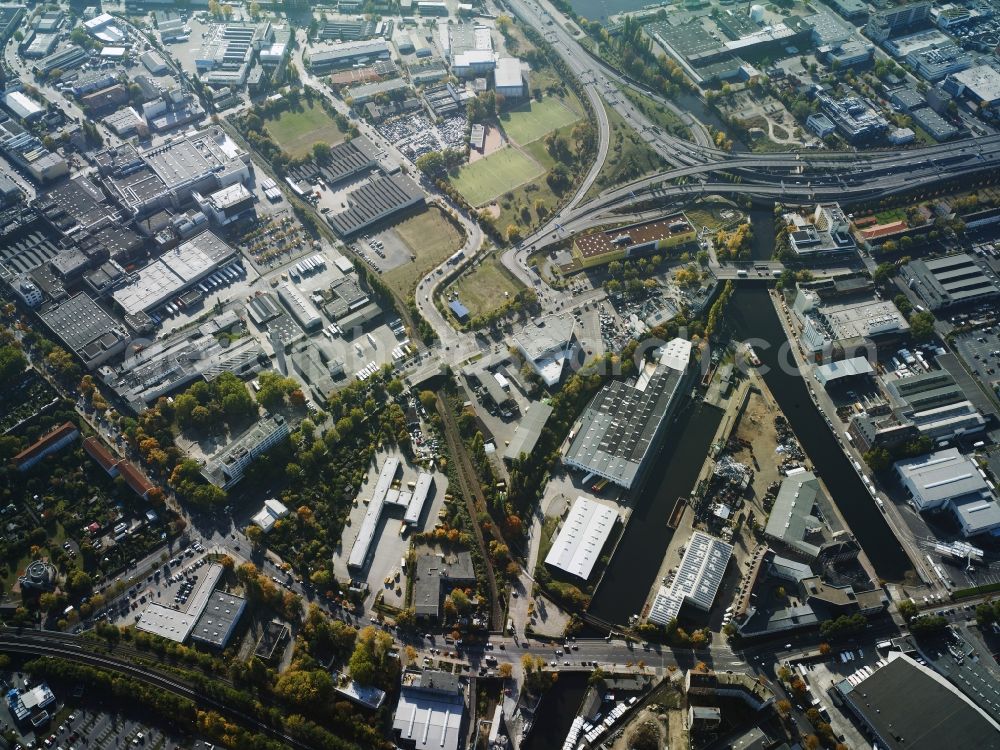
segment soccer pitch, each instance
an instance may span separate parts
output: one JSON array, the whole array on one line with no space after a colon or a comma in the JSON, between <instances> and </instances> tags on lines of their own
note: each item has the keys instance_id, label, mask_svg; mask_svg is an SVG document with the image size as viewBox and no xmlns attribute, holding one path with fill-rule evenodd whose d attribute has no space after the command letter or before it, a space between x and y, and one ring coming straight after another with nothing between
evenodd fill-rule
<instances>
[{"instance_id":1,"label":"soccer pitch","mask_svg":"<svg viewBox=\"0 0 1000 750\"><path fill-rule=\"evenodd\" d=\"M546 170L535 161L518 150L507 146L479 160L462 167L458 176L452 179L452 184L472 206L481 206L493 200L502 194L542 174Z\"/></svg>"},{"instance_id":2,"label":"soccer pitch","mask_svg":"<svg viewBox=\"0 0 1000 750\"><path fill-rule=\"evenodd\" d=\"M501 121L504 131L510 139L521 145L525 145L541 138L550 132L579 120L580 116L557 99L551 96L538 101L532 101L501 116Z\"/></svg>"}]
</instances>

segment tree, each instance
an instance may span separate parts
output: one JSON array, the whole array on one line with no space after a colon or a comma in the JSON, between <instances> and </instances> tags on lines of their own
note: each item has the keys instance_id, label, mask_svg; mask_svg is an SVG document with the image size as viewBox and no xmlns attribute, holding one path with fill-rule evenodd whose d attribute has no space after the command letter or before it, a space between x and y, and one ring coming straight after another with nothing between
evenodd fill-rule
<instances>
[{"instance_id":1,"label":"tree","mask_svg":"<svg viewBox=\"0 0 1000 750\"><path fill-rule=\"evenodd\" d=\"M320 142L313 145L313 155L316 161L321 164L326 164L330 159L332 151L331 146L326 143Z\"/></svg>"},{"instance_id":2,"label":"tree","mask_svg":"<svg viewBox=\"0 0 1000 750\"><path fill-rule=\"evenodd\" d=\"M498 675L503 679L508 679L512 677L513 671L512 665L506 662L499 665L498 670Z\"/></svg>"},{"instance_id":3,"label":"tree","mask_svg":"<svg viewBox=\"0 0 1000 750\"><path fill-rule=\"evenodd\" d=\"M254 524L252 524L245 528L245 534L253 547L258 550L262 545L264 540L264 533L261 527Z\"/></svg>"},{"instance_id":4,"label":"tree","mask_svg":"<svg viewBox=\"0 0 1000 750\"><path fill-rule=\"evenodd\" d=\"M19 379L29 363L27 359L19 347L15 345L0 346L0 387L5 389Z\"/></svg>"},{"instance_id":5,"label":"tree","mask_svg":"<svg viewBox=\"0 0 1000 750\"><path fill-rule=\"evenodd\" d=\"M419 397L420 402L424 409L428 411L432 411L436 403L436 395L433 391L425 390L420 392Z\"/></svg>"},{"instance_id":6,"label":"tree","mask_svg":"<svg viewBox=\"0 0 1000 750\"><path fill-rule=\"evenodd\" d=\"M354 650L349 660L348 665L352 678L363 684L376 685L389 689L398 671L398 665L389 655L394 642L390 634L369 625L358 632Z\"/></svg>"},{"instance_id":7,"label":"tree","mask_svg":"<svg viewBox=\"0 0 1000 750\"><path fill-rule=\"evenodd\" d=\"M911 336L916 340L927 340L934 336L934 327L935 319L932 313L928 311L920 311L912 314L909 319L911 330Z\"/></svg>"},{"instance_id":8,"label":"tree","mask_svg":"<svg viewBox=\"0 0 1000 750\"><path fill-rule=\"evenodd\" d=\"M275 694L284 702L295 708L315 712L326 709L333 694L333 683L330 674L324 670L314 670L288 669L279 676L274 688Z\"/></svg>"}]
</instances>

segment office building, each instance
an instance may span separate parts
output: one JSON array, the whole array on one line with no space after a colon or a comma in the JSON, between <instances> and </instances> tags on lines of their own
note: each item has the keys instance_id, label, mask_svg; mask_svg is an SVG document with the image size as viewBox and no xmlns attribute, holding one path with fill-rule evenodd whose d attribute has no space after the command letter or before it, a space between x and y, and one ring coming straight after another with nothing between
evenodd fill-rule
<instances>
[{"instance_id":1,"label":"office building","mask_svg":"<svg viewBox=\"0 0 1000 750\"><path fill-rule=\"evenodd\" d=\"M595 395L571 431L568 448L563 457L564 464L592 476L598 476L627 489L635 484L646 467L648 457L654 454L665 430L683 396L690 368L691 342L677 338L662 347L659 360L654 363L646 363L635 384L617 380L608 383Z\"/></svg>"},{"instance_id":2,"label":"office building","mask_svg":"<svg viewBox=\"0 0 1000 750\"><path fill-rule=\"evenodd\" d=\"M927 455L896 462L894 466L904 488L908 493L915 508L921 512L939 509L950 510L965 537L986 533L1000 536L1000 507L983 474L972 458L959 453L958 448L950 448Z\"/></svg>"},{"instance_id":3,"label":"office building","mask_svg":"<svg viewBox=\"0 0 1000 750\"><path fill-rule=\"evenodd\" d=\"M0 6L0 42L6 43L20 26L26 11L26 6L18 4L6 4Z\"/></svg>"},{"instance_id":4,"label":"office building","mask_svg":"<svg viewBox=\"0 0 1000 750\"><path fill-rule=\"evenodd\" d=\"M210 218L216 225L225 226L243 219L252 217L255 211L254 205L255 201L253 194L241 183L236 183L205 196L197 192L192 193L195 202L204 214Z\"/></svg>"},{"instance_id":5,"label":"office building","mask_svg":"<svg viewBox=\"0 0 1000 750\"><path fill-rule=\"evenodd\" d=\"M820 112L811 114L806 118L806 126L816 135L820 138L825 138L835 132L836 127L832 120L824 114Z\"/></svg>"},{"instance_id":6,"label":"office building","mask_svg":"<svg viewBox=\"0 0 1000 750\"><path fill-rule=\"evenodd\" d=\"M594 567L615 526L618 516L614 508L584 497L577 497L545 559L546 564L565 573L579 578L585 581L589 580Z\"/></svg>"},{"instance_id":7,"label":"office building","mask_svg":"<svg viewBox=\"0 0 1000 750\"><path fill-rule=\"evenodd\" d=\"M282 503L276 499L270 498L265 501L261 510L251 518L253 523L261 528L265 533L271 530L277 521L287 516L289 512L287 507Z\"/></svg>"},{"instance_id":8,"label":"office building","mask_svg":"<svg viewBox=\"0 0 1000 750\"><path fill-rule=\"evenodd\" d=\"M928 309L935 310L955 304L968 304L994 299L1000 292L1000 288L984 271L968 253L956 253L945 257L928 260L916 259L901 267L902 277L924 302Z\"/></svg>"},{"instance_id":9,"label":"office building","mask_svg":"<svg viewBox=\"0 0 1000 750\"><path fill-rule=\"evenodd\" d=\"M360 526L348 559L348 568L361 569L367 564L373 550L372 546L377 528L381 519L387 495L399 470L399 459L391 456L386 458L367 504L367 510Z\"/></svg>"},{"instance_id":10,"label":"office building","mask_svg":"<svg viewBox=\"0 0 1000 750\"><path fill-rule=\"evenodd\" d=\"M55 181L69 173L69 166L65 159L47 149L39 138L13 120L0 121L0 150L11 160L23 168L38 182L43 184Z\"/></svg>"},{"instance_id":11,"label":"office building","mask_svg":"<svg viewBox=\"0 0 1000 750\"><path fill-rule=\"evenodd\" d=\"M852 144L871 141L880 138L889 127L888 122L868 100L856 96L835 99L826 94L819 94L817 98L823 111L834 123L840 133Z\"/></svg>"},{"instance_id":12,"label":"office building","mask_svg":"<svg viewBox=\"0 0 1000 750\"><path fill-rule=\"evenodd\" d=\"M907 55L906 60L922 78L931 82L937 82L951 74L966 70L972 66L972 56L955 43L942 46L918 50Z\"/></svg>"},{"instance_id":13,"label":"office building","mask_svg":"<svg viewBox=\"0 0 1000 750\"><path fill-rule=\"evenodd\" d=\"M810 221L796 213L786 216L792 228L788 233L789 246L800 260L826 259L856 253L857 247L850 230L850 223L843 211L837 203L817 204Z\"/></svg>"},{"instance_id":14,"label":"office building","mask_svg":"<svg viewBox=\"0 0 1000 750\"><path fill-rule=\"evenodd\" d=\"M981 709L957 687L931 668L898 651L890 651L874 670L859 680L844 679L833 687L849 713L853 714L875 745L886 750L938 750L942 748L982 748L1000 747L1000 725Z\"/></svg>"},{"instance_id":15,"label":"office building","mask_svg":"<svg viewBox=\"0 0 1000 750\"><path fill-rule=\"evenodd\" d=\"M686 603L706 612L710 610L723 579L733 549L731 545L700 531L694 531L688 543L673 582L668 586L661 586L654 599L648 615L648 621L664 626L677 618L682 606Z\"/></svg>"},{"instance_id":16,"label":"office building","mask_svg":"<svg viewBox=\"0 0 1000 750\"><path fill-rule=\"evenodd\" d=\"M819 291L799 284L792 309L803 328L799 340L804 349L816 359L827 358L839 359L841 355L845 355L902 338L909 330L909 323L892 302L877 300L873 296L859 295L843 300L823 300Z\"/></svg>"},{"instance_id":17,"label":"office building","mask_svg":"<svg viewBox=\"0 0 1000 750\"><path fill-rule=\"evenodd\" d=\"M930 12L932 3L928 0L913 2L880 10L871 14L865 28L866 35L871 39L877 42L883 42L906 31L930 25Z\"/></svg>"},{"instance_id":18,"label":"office building","mask_svg":"<svg viewBox=\"0 0 1000 750\"><path fill-rule=\"evenodd\" d=\"M417 557L413 574L413 600L416 617L434 622L440 619L443 599L453 588L468 588L475 587L476 580L471 553L461 551L456 553L442 553L422 554Z\"/></svg>"},{"instance_id":19,"label":"office building","mask_svg":"<svg viewBox=\"0 0 1000 750\"><path fill-rule=\"evenodd\" d=\"M572 360L576 353L578 345L575 330L575 321L569 313L560 313L537 319L528 323L514 335L513 343L528 364L548 388L560 382L566 362Z\"/></svg>"},{"instance_id":20,"label":"office building","mask_svg":"<svg viewBox=\"0 0 1000 750\"><path fill-rule=\"evenodd\" d=\"M232 487L241 480L246 470L255 459L288 437L289 429L285 419L279 415L265 415L206 463L202 473L209 482L225 489Z\"/></svg>"}]
</instances>

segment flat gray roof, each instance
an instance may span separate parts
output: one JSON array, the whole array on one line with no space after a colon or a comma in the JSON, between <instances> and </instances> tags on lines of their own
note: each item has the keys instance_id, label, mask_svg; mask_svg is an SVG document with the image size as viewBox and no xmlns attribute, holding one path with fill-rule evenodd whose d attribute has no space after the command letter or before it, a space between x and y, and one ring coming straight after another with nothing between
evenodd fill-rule
<instances>
[{"instance_id":1,"label":"flat gray roof","mask_svg":"<svg viewBox=\"0 0 1000 750\"><path fill-rule=\"evenodd\" d=\"M193 639L223 649L227 644L245 607L246 602L243 597L233 594L217 591L211 593L200 615L195 622L190 634Z\"/></svg>"},{"instance_id":2,"label":"flat gray roof","mask_svg":"<svg viewBox=\"0 0 1000 750\"><path fill-rule=\"evenodd\" d=\"M818 497L823 492L818 480L812 472L805 472L784 478L782 482L769 516L764 535L778 540L809 557L814 558L819 554L820 546L806 541L808 530L823 527L823 522L812 513Z\"/></svg>"},{"instance_id":3,"label":"flat gray roof","mask_svg":"<svg viewBox=\"0 0 1000 750\"><path fill-rule=\"evenodd\" d=\"M86 293L80 292L62 303L40 314L41 318L72 351L79 353L97 340L105 340L112 345L129 336L122 325L108 314L92 299Z\"/></svg>"},{"instance_id":4,"label":"flat gray roof","mask_svg":"<svg viewBox=\"0 0 1000 750\"><path fill-rule=\"evenodd\" d=\"M979 496L989 493L989 489L976 464L970 457L961 454L956 447L896 462L895 466L904 486L911 494L915 502L921 510L937 507L952 499Z\"/></svg>"},{"instance_id":5,"label":"flat gray roof","mask_svg":"<svg viewBox=\"0 0 1000 750\"><path fill-rule=\"evenodd\" d=\"M521 453L531 454L544 427L553 410L552 406L544 402L538 402L531 405L524 413L503 455L505 459L512 460L517 459Z\"/></svg>"}]
</instances>

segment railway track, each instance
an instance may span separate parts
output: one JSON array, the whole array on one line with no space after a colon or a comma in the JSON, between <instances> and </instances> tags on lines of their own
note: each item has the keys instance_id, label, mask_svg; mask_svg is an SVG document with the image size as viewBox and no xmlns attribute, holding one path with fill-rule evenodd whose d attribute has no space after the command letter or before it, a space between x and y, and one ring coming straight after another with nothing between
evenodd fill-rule
<instances>
[{"instance_id":1,"label":"railway track","mask_svg":"<svg viewBox=\"0 0 1000 750\"><path fill-rule=\"evenodd\" d=\"M461 492L469 514L473 533L484 560L490 599L491 627L496 628L501 627L502 614L495 572L489 552L478 518L479 512L486 512L486 503L479 480L461 438L454 416L439 394L436 403L441 419L451 458L455 465Z\"/></svg>"},{"instance_id":2,"label":"railway track","mask_svg":"<svg viewBox=\"0 0 1000 750\"><path fill-rule=\"evenodd\" d=\"M192 701L200 708L209 708L246 726L285 743L290 747L311 750L310 746L244 712L229 706L204 693L180 678L167 676L113 657L87 652L81 639L67 634L4 628L0 633L0 652L28 654L58 658L119 673Z\"/></svg>"}]
</instances>

